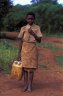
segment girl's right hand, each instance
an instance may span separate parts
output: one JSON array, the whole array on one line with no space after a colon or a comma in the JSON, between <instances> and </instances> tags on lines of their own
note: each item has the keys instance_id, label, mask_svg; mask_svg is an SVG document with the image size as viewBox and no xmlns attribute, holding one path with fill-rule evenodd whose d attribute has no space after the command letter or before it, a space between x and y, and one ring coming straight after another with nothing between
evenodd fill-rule
<instances>
[{"instance_id":1,"label":"girl's right hand","mask_svg":"<svg viewBox=\"0 0 63 96\"><path fill-rule=\"evenodd\" d=\"M17 60L20 61L21 61L21 55L18 55L18 56Z\"/></svg>"},{"instance_id":2,"label":"girl's right hand","mask_svg":"<svg viewBox=\"0 0 63 96\"><path fill-rule=\"evenodd\" d=\"M18 58L18 61L21 61L21 58Z\"/></svg>"}]
</instances>

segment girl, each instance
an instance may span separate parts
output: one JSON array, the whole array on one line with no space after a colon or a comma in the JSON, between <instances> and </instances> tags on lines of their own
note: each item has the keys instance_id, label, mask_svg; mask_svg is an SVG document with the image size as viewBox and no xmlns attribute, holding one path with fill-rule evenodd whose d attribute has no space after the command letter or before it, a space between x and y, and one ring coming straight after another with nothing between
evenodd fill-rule
<instances>
[{"instance_id":1,"label":"girl","mask_svg":"<svg viewBox=\"0 0 63 96\"><path fill-rule=\"evenodd\" d=\"M22 62L24 73L24 81L25 87L24 91L32 91L32 85L35 68L36 70L38 67L38 56L36 42L40 42L39 43L41 42L42 34L40 30L40 27L34 23L35 19L35 14L32 12L30 12L26 15L27 25L22 27L18 36L20 39L20 46L19 44L20 48L19 46L18 60L21 60ZM23 45L22 43L22 39L21 39L23 36ZM22 51L21 48L21 44L22 46Z\"/></svg>"}]
</instances>

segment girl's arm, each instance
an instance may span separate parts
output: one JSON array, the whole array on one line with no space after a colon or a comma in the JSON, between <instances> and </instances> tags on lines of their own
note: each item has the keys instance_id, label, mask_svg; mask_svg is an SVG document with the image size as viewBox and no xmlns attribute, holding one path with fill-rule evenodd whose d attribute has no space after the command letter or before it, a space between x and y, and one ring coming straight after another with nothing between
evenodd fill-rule
<instances>
[{"instance_id":1,"label":"girl's arm","mask_svg":"<svg viewBox=\"0 0 63 96\"><path fill-rule=\"evenodd\" d=\"M25 31L24 31L21 38L18 38L19 44L18 56L18 61L21 61L21 53L23 40L24 35Z\"/></svg>"},{"instance_id":2,"label":"girl's arm","mask_svg":"<svg viewBox=\"0 0 63 96\"><path fill-rule=\"evenodd\" d=\"M18 55L18 59L17 57L18 61L21 61L21 55L22 43L22 39L20 39L22 38L18 39L19 44Z\"/></svg>"},{"instance_id":3,"label":"girl's arm","mask_svg":"<svg viewBox=\"0 0 63 96\"><path fill-rule=\"evenodd\" d=\"M41 42L41 38L43 37L38 37L33 31L33 36L35 37L36 41L40 43Z\"/></svg>"},{"instance_id":4,"label":"girl's arm","mask_svg":"<svg viewBox=\"0 0 63 96\"><path fill-rule=\"evenodd\" d=\"M41 38L43 37L39 37L32 31L34 30L30 29L28 30L31 35L33 35L36 40L36 41L40 43L41 42Z\"/></svg>"}]
</instances>

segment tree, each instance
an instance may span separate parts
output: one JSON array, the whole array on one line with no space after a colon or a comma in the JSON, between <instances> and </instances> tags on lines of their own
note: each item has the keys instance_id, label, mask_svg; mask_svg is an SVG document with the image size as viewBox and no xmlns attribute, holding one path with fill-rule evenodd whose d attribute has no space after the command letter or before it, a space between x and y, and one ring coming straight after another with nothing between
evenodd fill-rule
<instances>
[{"instance_id":1,"label":"tree","mask_svg":"<svg viewBox=\"0 0 63 96\"><path fill-rule=\"evenodd\" d=\"M9 11L9 10L12 6L12 4L11 0L0 0L0 31L3 24L2 25L2 21L3 19Z\"/></svg>"},{"instance_id":2,"label":"tree","mask_svg":"<svg viewBox=\"0 0 63 96\"><path fill-rule=\"evenodd\" d=\"M27 12L29 11L30 7L26 6L23 6L18 4L18 5L12 7L12 8L9 12L4 19L3 23L4 25L4 29L7 31L19 31L22 26L26 24L26 21L24 20Z\"/></svg>"},{"instance_id":3,"label":"tree","mask_svg":"<svg viewBox=\"0 0 63 96\"><path fill-rule=\"evenodd\" d=\"M31 1L33 4L38 3L57 3L57 0L31 0Z\"/></svg>"},{"instance_id":4,"label":"tree","mask_svg":"<svg viewBox=\"0 0 63 96\"><path fill-rule=\"evenodd\" d=\"M40 1L38 0L32 0L31 3L34 3L32 4L37 3Z\"/></svg>"}]
</instances>

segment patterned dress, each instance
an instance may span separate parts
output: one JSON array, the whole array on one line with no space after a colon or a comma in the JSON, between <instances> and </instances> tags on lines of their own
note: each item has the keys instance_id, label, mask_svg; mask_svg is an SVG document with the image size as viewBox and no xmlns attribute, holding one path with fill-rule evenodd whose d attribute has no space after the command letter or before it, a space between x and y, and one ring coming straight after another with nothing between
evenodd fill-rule
<instances>
[{"instance_id":1,"label":"patterned dress","mask_svg":"<svg viewBox=\"0 0 63 96\"><path fill-rule=\"evenodd\" d=\"M31 28L35 34L39 37L42 37L42 32L41 34L40 27L39 26L34 24L31 26L27 24L26 26L22 27L18 36L18 38L21 38L23 34L24 31L25 33L24 34L22 47L21 54L22 66L26 69L34 69L38 68L38 53L37 49L36 42L35 38L31 35L30 34L28 31L28 28L31 27Z\"/></svg>"}]
</instances>

